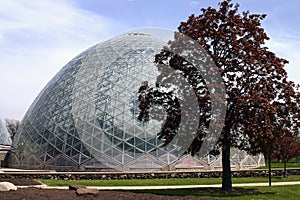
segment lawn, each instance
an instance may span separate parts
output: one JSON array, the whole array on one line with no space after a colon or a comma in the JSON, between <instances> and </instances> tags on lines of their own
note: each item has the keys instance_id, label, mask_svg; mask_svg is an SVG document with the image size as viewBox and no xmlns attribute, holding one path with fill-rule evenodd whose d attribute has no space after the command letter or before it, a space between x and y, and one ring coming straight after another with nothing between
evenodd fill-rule
<instances>
[{"instance_id":1,"label":"lawn","mask_svg":"<svg viewBox=\"0 0 300 200\"><path fill-rule=\"evenodd\" d=\"M179 196L194 196L204 198L219 198L223 199L250 200L256 199L281 200L296 200L300 199L300 185L293 185L291 186L283 186L261 187L252 187L234 188L233 193L225 193L221 191L216 191L216 189L211 188L191 189L169 190L153 190L133 191L140 193L149 193L162 195Z\"/></svg>"},{"instance_id":2,"label":"lawn","mask_svg":"<svg viewBox=\"0 0 300 200\"><path fill-rule=\"evenodd\" d=\"M300 162L290 162L288 163L287 164L287 168L300 168ZM272 169L277 168L284 168L284 164L280 162L273 162L272 161L271 166ZM257 168L259 169L268 169L268 164L266 161L266 165L262 167Z\"/></svg>"},{"instance_id":3,"label":"lawn","mask_svg":"<svg viewBox=\"0 0 300 200\"><path fill-rule=\"evenodd\" d=\"M286 168L300 168L300 156L295 156L295 157L290 160L290 161L286 163ZM272 159L271 164L272 169L277 168L284 168L284 163L280 161L274 160L273 161ZM257 168L259 169L268 169L268 163L266 160L265 163L266 165L262 167Z\"/></svg>"},{"instance_id":4,"label":"lawn","mask_svg":"<svg viewBox=\"0 0 300 200\"><path fill-rule=\"evenodd\" d=\"M221 184L221 178L183 178L181 179L143 179L121 180L65 180L43 179L37 179L40 181L50 186L66 186L75 184L89 186L143 186L176 185L198 185ZM248 177L246 178L242 177L240 178L232 178L232 183L255 183L268 182L268 177ZM273 177L271 182L299 181L300 181L300 176L291 176L286 178L280 177Z\"/></svg>"}]
</instances>

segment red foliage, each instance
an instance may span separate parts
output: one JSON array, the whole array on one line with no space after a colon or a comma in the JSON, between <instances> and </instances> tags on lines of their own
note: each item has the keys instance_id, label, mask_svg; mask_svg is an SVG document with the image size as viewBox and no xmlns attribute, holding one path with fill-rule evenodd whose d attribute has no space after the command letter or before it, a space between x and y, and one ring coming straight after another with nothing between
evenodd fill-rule
<instances>
[{"instance_id":1,"label":"red foliage","mask_svg":"<svg viewBox=\"0 0 300 200\"><path fill-rule=\"evenodd\" d=\"M287 162L295 156L300 154L300 137L283 137L280 141L276 146L276 148L273 154L273 157L279 160L281 160L285 162Z\"/></svg>"},{"instance_id":2,"label":"red foliage","mask_svg":"<svg viewBox=\"0 0 300 200\"><path fill-rule=\"evenodd\" d=\"M261 26L261 21L267 16L264 14L250 14L249 11L238 13L239 4L233 5L230 0L223 0L219 5L219 10L210 7L201 9L201 15L191 15L186 22L182 22L178 28L179 32L190 37L204 48L214 61L222 76L226 89L227 99L225 123L220 141L222 147L223 159L223 175L226 171L227 176L223 178L223 182L226 178L227 184L223 189L232 189L227 179L230 179L230 165L229 161L230 147L234 146L254 154L262 152L269 154L284 136L294 136L299 132L298 128L300 124L299 94L294 83L287 80L287 74L283 66L289 61L278 57L265 46L265 41L269 39L265 31ZM157 55L155 61L160 64L168 65L177 70L181 70L184 74L188 74L189 69L187 67L186 61L181 57L170 52L183 52L183 49L174 49L184 42L179 34L175 34L174 41L169 42L171 51L166 49ZM204 89L197 86L197 84L203 82L203 78L199 76L190 82L195 85L194 89L199 102L199 109L205 112L209 111L210 104L208 91L204 95L196 92ZM200 147L201 139L206 133L200 132L199 137L195 139L190 148L190 152L195 153ZM200 125L209 126L208 120L211 116L203 115L199 122Z\"/></svg>"}]
</instances>

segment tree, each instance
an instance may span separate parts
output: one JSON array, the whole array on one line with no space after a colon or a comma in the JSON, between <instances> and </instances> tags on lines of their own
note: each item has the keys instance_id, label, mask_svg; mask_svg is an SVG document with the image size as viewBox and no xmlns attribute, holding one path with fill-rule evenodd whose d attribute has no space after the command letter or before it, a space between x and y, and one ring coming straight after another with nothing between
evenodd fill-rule
<instances>
[{"instance_id":1,"label":"tree","mask_svg":"<svg viewBox=\"0 0 300 200\"><path fill-rule=\"evenodd\" d=\"M14 137L16 134L20 126L20 121L13 119L5 119L5 121L7 129L11 136L11 137L13 141Z\"/></svg>"},{"instance_id":2,"label":"tree","mask_svg":"<svg viewBox=\"0 0 300 200\"><path fill-rule=\"evenodd\" d=\"M299 93L296 92L298 86L291 82L283 82L277 86L277 95L271 98L269 92L270 88L266 87L264 89L263 85L268 85L265 83L258 88L254 88L254 93L244 101L239 101L237 108L240 112L236 120L240 120L239 126L241 130L246 137L246 141L243 140L244 146L239 147L251 153L255 154L261 152L264 154L268 161L269 169L269 186L271 186L271 156L285 137L297 137L299 130L298 131L299 123ZM269 80L269 85L274 85L273 81ZM244 110L243 111L243 107L248 109Z\"/></svg>"},{"instance_id":3,"label":"tree","mask_svg":"<svg viewBox=\"0 0 300 200\"><path fill-rule=\"evenodd\" d=\"M236 147L247 151L254 154L262 152L270 154L274 145L282 136L280 131L274 131L279 127L283 128L285 123L288 126L296 126L287 120L283 120L285 115L278 115L279 105L287 105L290 115L299 117L299 101L297 105L297 101L296 93L292 82L287 81L287 74L283 66L289 61L278 57L265 46L265 41L269 39L261 25L261 21L267 16L264 14L251 14L247 11L241 14L238 12L239 4L233 5L230 0L225 0L219 4L219 10L210 7L201 9L202 13L199 16L191 15L186 22L182 22L178 28L179 32L190 37L204 48L214 61L222 76L226 89L226 113L224 125L220 139L218 144L222 147L222 162L223 166L222 185L223 190L232 190L230 162L230 147ZM199 102L199 108L202 113L199 123L199 127L206 127L201 129L199 128L198 135L190 146L189 151L193 156L200 148L208 126L211 116L207 116L205 112L209 114L210 109L209 92L202 92L204 87L199 84L204 82L203 78L201 74L189 79L190 84L192 85ZM163 66L169 66L176 70L180 71L187 77L194 72L194 67L179 55L173 53L182 41L180 34L174 34L174 41L170 41L169 46L156 55L155 62ZM162 131L161 133L169 134L170 133ZM272 144L267 146L261 144ZM182 51L177 48L177 52ZM166 135L164 137L168 138L170 136ZM287 87L290 94L286 91Z\"/></svg>"},{"instance_id":4,"label":"tree","mask_svg":"<svg viewBox=\"0 0 300 200\"><path fill-rule=\"evenodd\" d=\"M273 157L277 159L282 161L284 164L284 177L286 177L286 166L287 162L291 159L296 155L300 154L300 137L283 137L279 143L276 147L274 154L273 152Z\"/></svg>"}]
</instances>

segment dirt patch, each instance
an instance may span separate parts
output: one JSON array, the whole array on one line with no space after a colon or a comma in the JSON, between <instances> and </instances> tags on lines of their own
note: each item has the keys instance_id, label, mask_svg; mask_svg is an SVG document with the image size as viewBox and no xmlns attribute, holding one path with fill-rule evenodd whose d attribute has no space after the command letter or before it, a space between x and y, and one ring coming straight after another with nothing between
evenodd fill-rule
<instances>
[{"instance_id":1,"label":"dirt patch","mask_svg":"<svg viewBox=\"0 0 300 200\"><path fill-rule=\"evenodd\" d=\"M123 199L130 200L137 200L141 199L146 200L198 200L201 198L192 197L170 196L162 195L158 195L143 193L124 192L120 191L100 191L97 196L89 195L82 196L78 196L74 190L67 190L49 189L29 188L24 189L19 189L15 191L4 192L0 192L1 200L33 200L31 199L38 200L77 200L125 200Z\"/></svg>"},{"instance_id":2,"label":"dirt patch","mask_svg":"<svg viewBox=\"0 0 300 200\"><path fill-rule=\"evenodd\" d=\"M23 178L25 179L11 178L0 178L0 182L10 182L17 186L21 186L36 185L41 185L41 183L33 179L29 179Z\"/></svg>"},{"instance_id":3,"label":"dirt patch","mask_svg":"<svg viewBox=\"0 0 300 200\"><path fill-rule=\"evenodd\" d=\"M140 199L147 200L178 200L199 200L199 198L193 197L171 196L150 194L144 193L138 193L122 191L100 191L97 196L90 195L78 196L74 190L52 189L44 189L38 188L31 187L19 189L15 191L4 192L0 192L0 200L33 200L31 199L38 200L99 200L124 200L122 199L131 200L136 200ZM39 185L40 183L32 179L0 178L0 182L7 181L12 183L18 186Z\"/></svg>"},{"instance_id":4,"label":"dirt patch","mask_svg":"<svg viewBox=\"0 0 300 200\"><path fill-rule=\"evenodd\" d=\"M153 199L158 200L180 200L205 199L205 198L181 196L155 195L155 194L128 192L130 191L100 191L97 196L90 195L78 196L74 190L50 189L45 189L29 187L30 188L23 188L16 191L0 192L1 200L33 200L42 200L46 199L50 200L75 200L73 199L82 200L95 200L99 199L104 200L119 200L123 199L130 200L138 200L136 199L151 200ZM235 188L231 191L224 191L218 188L205 188L201 189L191 189L192 193L212 194L217 197L229 194L235 196L264 194L261 192L253 189ZM10 178L0 178L0 182L7 181L12 183L17 186L21 186L40 185L41 183L33 179L29 179L23 178L24 179ZM216 198L209 198L212 199L218 199Z\"/></svg>"}]
</instances>

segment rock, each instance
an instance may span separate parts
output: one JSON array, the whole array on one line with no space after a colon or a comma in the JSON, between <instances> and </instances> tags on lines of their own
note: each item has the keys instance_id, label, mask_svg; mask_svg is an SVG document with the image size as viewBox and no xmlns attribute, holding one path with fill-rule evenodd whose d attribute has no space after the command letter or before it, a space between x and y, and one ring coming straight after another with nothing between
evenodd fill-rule
<instances>
[{"instance_id":1,"label":"rock","mask_svg":"<svg viewBox=\"0 0 300 200\"><path fill-rule=\"evenodd\" d=\"M17 187L13 184L9 182L0 182L0 192L2 191L6 191L15 190L13 191L17 190Z\"/></svg>"},{"instance_id":2,"label":"rock","mask_svg":"<svg viewBox=\"0 0 300 200\"><path fill-rule=\"evenodd\" d=\"M127 177L127 175L125 173L124 175L120 175L120 179L126 179Z\"/></svg>"},{"instance_id":3,"label":"rock","mask_svg":"<svg viewBox=\"0 0 300 200\"><path fill-rule=\"evenodd\" d=\"M82 195L90 195L97 196L99 192L97 189L85 188L78 188L76 191L77 195L81 196Z\"/></svg>"},{"instance_id":4,"label":"rock","mask_svg":"<svg viewBox=\"0 0 300 200\"><path fill-rule=\"evenodd\" d=\"M79 185L69 185L69 190L78 190L80 188L87 188L85 186Z\"/></svg>"}]
</instances>

